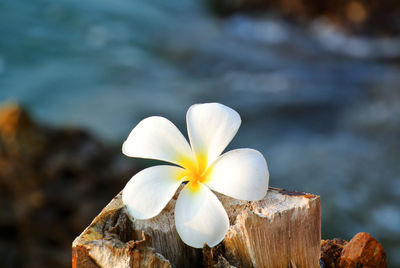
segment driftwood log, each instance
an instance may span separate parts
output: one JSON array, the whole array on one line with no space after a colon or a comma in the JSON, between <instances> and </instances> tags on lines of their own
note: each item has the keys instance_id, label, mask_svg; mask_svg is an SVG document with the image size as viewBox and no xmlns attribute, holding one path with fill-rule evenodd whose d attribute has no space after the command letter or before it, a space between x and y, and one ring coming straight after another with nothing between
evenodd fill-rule
<instances>
[{"instance_id":1,"label":"driftwood log","mask_svg":"<svg viewBox=\"0 0 400 268\"><path fill-rule=\"evenodd\" d=\"M180 239L176 231L174 221L174 210L177 193L161 214L150 220L134 220L127 214L119 194L113 199L73 243L72 248L72 268L113 267L284 267L303 267L308 268L319 267L321 231L320 216L320 197L315 195L270 188L265 198L256 202L241 201L217 194L229 215L230 223L230 228L223 242L213 248L195 249L185 245Z\"/></svg>"}]
</instances>

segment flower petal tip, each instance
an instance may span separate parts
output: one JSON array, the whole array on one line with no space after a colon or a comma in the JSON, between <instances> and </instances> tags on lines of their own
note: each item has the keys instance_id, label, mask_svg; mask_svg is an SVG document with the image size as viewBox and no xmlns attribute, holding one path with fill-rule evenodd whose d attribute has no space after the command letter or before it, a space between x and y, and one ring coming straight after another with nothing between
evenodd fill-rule
<instances>
[{"instance_id":1,"label":"flower petal tip","mask_svg":"<svg viewBox=\"0 0 400 268\"><path fill-rule=\"evenodd\" d=\"M196 194L192 194L188 186L185 186L178 197L175 209L175 221L177 231L184 243L195 248L202 248L205 243L211 247L215 246L223 240L229 228L229 219L227 214L221 203L215 195L204 185L200 184L200 189Z\"/></svg>"}]
</instances>

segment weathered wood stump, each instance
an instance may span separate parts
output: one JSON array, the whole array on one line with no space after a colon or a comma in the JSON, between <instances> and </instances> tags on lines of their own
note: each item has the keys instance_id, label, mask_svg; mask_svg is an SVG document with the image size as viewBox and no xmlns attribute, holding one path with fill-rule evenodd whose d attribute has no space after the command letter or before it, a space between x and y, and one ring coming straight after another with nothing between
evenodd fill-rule
<instances>
[{"instance_id":1,"label":"weathered wood stump","mask_svg":"<svg viewBox=\"0 0 400 268\"><path fill-rule=\"evenodd\" d=\"M223 242L213 248L194 249L184 244L180 239L176 231L174 221L174 210L177 194L160 214L151 220L138 220L130 218L126 211L119 194L113 199L73 243L72 248L72 267L223 267L319 267L321 231L320 218L320 197L315 195L270 188L265 198L256 202L241 201L217 194L229 215L230 223L230 228Z\"/></svg>"}]
</instances>

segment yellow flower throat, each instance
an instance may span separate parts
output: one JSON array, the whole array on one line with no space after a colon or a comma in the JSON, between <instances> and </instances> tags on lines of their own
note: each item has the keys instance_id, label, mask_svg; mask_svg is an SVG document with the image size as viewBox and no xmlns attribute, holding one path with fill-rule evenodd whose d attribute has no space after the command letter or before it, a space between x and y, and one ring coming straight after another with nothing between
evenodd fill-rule
<instances>
[{"instance_id":1,"label":"yellow flower throat","mask_svg":"<svg viewBox=\"0 0 400 268\"><path fill-rule=\"evenodd\" d=\"M210 168L206 166L208 165L207 157L203 154L199 154L201 155L196 155L195 161L188 159L183 159L179 162L182 167L185 168L181 178L188 182L188 186L191 191L194 192L198 191L200 188L200 183L205 183L209 180Z\"/></svg>"}]
</instances>

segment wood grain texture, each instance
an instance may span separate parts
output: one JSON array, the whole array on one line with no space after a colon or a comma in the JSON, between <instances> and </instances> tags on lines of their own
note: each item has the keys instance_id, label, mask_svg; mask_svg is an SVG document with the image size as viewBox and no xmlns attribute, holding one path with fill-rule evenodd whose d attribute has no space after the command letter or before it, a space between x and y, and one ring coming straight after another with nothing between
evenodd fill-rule
<instances>
[{"instance_id":1,"label":"wood grain texture","mask_svg":"<svg viewBox=\"0 0 400 268\"><path fill-rule=\"evenodd\" d=\"M223 242L213 248L194 249L184 244L180 239L176 231L174 223L174 207L180 189L164 210L157 216L150 220L139 220L133 219L127 214L119 193L103 210L73 243L73 267L213 267L319 267L320 247L320 197L315 195L270 188L264 199L256 202L241 201L217 194L228 214L230 221L230 228Z\"/></svg>"}]
</instances>

